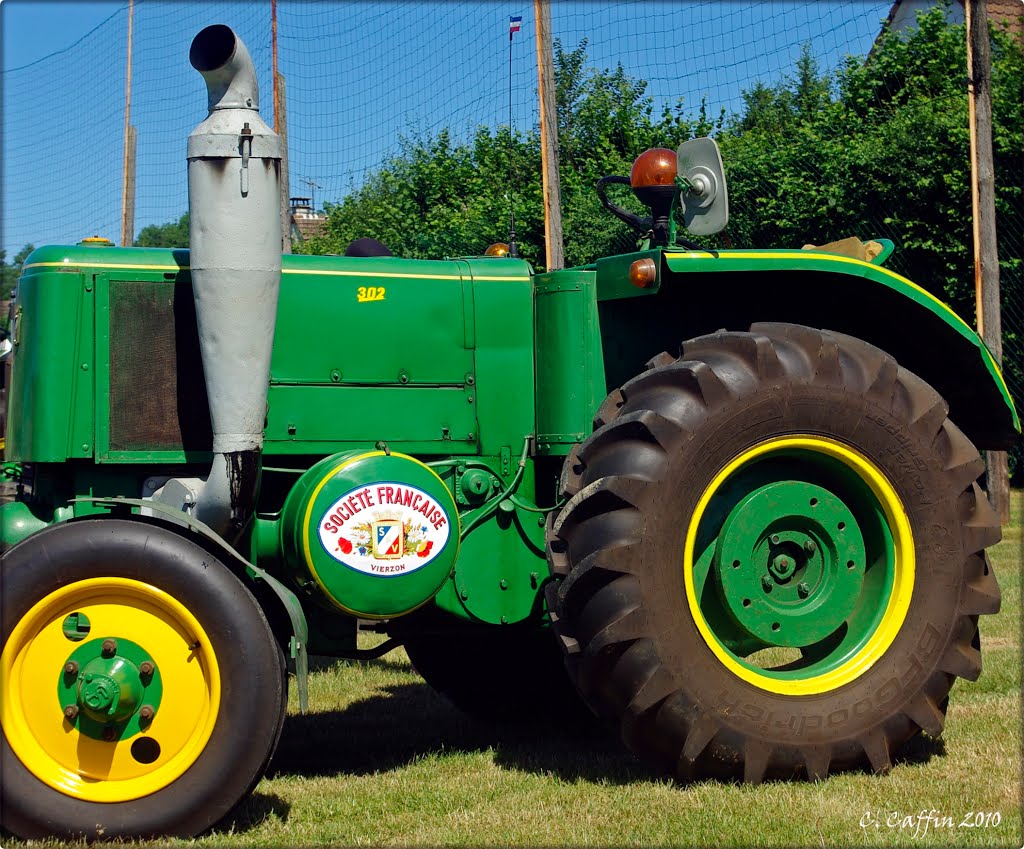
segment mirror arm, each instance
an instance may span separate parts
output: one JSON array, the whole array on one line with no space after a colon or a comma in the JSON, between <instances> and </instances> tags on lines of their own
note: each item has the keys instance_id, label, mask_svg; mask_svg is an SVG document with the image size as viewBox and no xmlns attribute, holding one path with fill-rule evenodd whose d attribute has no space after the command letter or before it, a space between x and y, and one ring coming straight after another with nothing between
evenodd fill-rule
<instances>
[{"instance_id":1,"label":"mirror arm","mask_svg":"<svg viewBox=\"0 0 1024 849\"><path fill-rule=\"evenodd\" d=\"M604 187L608 184L630 185L630 178L622 176L606 176L599 179L595 185L598 196L603 206L623 221L639 232L645 229L644 221L638 216L616 205L609 200Z\"/></svg>"}]
</instances>

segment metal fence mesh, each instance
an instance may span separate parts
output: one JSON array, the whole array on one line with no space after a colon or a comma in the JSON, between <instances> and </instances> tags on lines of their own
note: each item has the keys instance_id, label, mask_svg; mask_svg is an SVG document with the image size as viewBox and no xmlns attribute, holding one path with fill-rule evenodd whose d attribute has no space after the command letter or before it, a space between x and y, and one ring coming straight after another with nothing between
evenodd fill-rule
<instances>
[{"instance_id":1,"label":"metal fence mesh","mask_svg":"<svg viewBox=\"0 0 1024 849\"><path fill-rule=\"evenodd\" d=\"M454 139L469 139L481 125L495 132L510 121L517 132L531 132L538 123L533 5L506 6L488 2L308 2L281 0L277 3L278 63L286 83L291 195L313 196L315 206L339 200L400 151L402 139L430 139L446 128ZM699 0L684 2L557 0L551 4L553 34L567 51L585 42L588 59L597 69L621 66L630 78L644 81L654 114L677 105L694 113L703 105L710 119L742 112L745 91L792 77L802 53L825 75L838 70L849 56L864 58L872 48L892 0L833 0L829 3ZM75 42L27 66L4 69L3 245L9 258L25 243L73 242L93 233L116 239L120 231L128 8L125 4ZM203 81L186 63L191 37L209 23L227 23L246 41L258 71L264 117L272 117L270 3L221 2L194 4L140 0L135 3L131 119L138 132L134 229L175 220L186 210L185 137L206 112ZM1024 407L1024 221L1023 174L997 174L999 184L1017 188L1000 196L999 223L1006 375L1017 402ZM861 222L856 235L905 240L887 218L884 200L851 214L822 215L817 232L790 232L769 175L736 191L754 204L779 212L777 224L751 235L755 246L823 241L848 235L854 216ZM808 183L825 184L830 179L828 151L808 148L803 162ZM927 104L932 108L967 117L964 99ZM522 15L522 27L509 48L508 15ZM914 268L903 267L898 251L892 265L927 287ZM954 305L971 321L974 305L966 298ZM970 229L969 196L960 226ZM948 73L965 77L966 69L950 68Z\"/></svg>"}]
</instances>

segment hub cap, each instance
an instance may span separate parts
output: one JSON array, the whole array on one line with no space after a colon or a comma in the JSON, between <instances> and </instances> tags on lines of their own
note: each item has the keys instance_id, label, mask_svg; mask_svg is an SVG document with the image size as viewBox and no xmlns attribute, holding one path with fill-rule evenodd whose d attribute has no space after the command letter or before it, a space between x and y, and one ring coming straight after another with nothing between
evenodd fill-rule
<instances>
[{"instance_id":1,"label":"hub cap","mask_svg":"<svg viewBox=\"0 0 1024 849\"><path fill-rule=\"evenodd\" d=\"M757 488L732 509L724 523L716 545L713 565L727 610L749 634L770 645L797 647L816 643L835 631L852 613L863 586L865 555L863 538L851 511L840 499L824 488L800 481L781 481Z\"/></svg>"},{"instance_id":2,"label":"hub cap","mask_svg":"<svg viewBox=\"0 0 1024 849\"><path fill-rule=\"evenodd\" d=\"M43 597L15 626L0 657L0 723L15 755L41 782L67 795L91 802L124 802L162 790L185 773L204 750L216 724L220 700L219 665L208 636L191 612L173 596L149 584L125 578L96 578L69 584Z\"/></svg>"},{"instance_id":3,"label":"hub cap","mask_svg":"<svg viewBox=\"0 0 1024 849\"><path fill-rule=\"evenodd\" d=\"M103 644L111 637L87 641L70 654L58 674L57 694L65 716L73 706L70 719L74 721L79 732L97 740L111 741L130 738L148 728L162 700L162 675L150 659L150 653L140 645L124 638L116 640L116 650L110 653L103 652ZM139 713L144 706L149 706L146 718Z\"/></svg>"},{"instance_id":4,"label":"hub cap","mask_svg":"<svg viewBox=\"0 0 1024 849\"><path fill-rule=\"evenodd\" d=\"M722 663L736 675L764 689L788 695L805 695L828 691L854 680L882 656L899 631L908 609L914 581L914 549L910 525L896 491L876 465L856 449L825 437L802 435L770 439L743 452L716 475L698 503L685 537L684 570L688 605L703 638ZM773 656L786 653L783 663Z\"/></svg>"}]
</instances>

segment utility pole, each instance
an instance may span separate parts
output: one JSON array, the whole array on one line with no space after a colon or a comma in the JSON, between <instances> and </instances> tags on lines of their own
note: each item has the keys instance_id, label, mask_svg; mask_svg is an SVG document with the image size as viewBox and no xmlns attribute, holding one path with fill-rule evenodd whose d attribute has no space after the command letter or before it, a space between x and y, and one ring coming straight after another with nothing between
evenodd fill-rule
<instances>
[{"instance_id":1,"label":"utility pole","mask_svg":"<svg viewBox=\"0 0 1024 849\"><path fill-rule=\"evenodd\" d=\"M282 234L282 254L291 254L291 222L289 198L290 190L288 160L287 127L285 88L285 80L278 70L277 27L277 0L271 0L272 71L273 109L273 129L280 136L282 143L282 156L280 168L280 215Z\"/></svg>"},{"instance_id":2,"label":"utility pole","mask_svg":"<svg viewBox=\"0 0 1024 849\"><path fill-rule=\"evenodd\" d=\"M546 267L548 271L564 267L563 235L561 213L557 110L551 32L549 0L534 0L536 25L536 38L542 168L542 176L545 228Z\"/></svg>"},{"instance_id":3,"label":"utility pole","mask_svg":"<svg viewBox=\"0 0 1024 849\"><path fill-rule=\"evenodd\" d=\"M136 128L130 124L133 34L134 0L129 0L128 9L127 54L125 99L124 122L124 144L122 186L122 210L120 242L121 246L130 246L133 240L134 232L135 184L136 158Z\"/></svg>"},{"instance_id":4,"label":"utility pole","mask_svg":"<svg viewBox=\"0 0 1024 849\"><path fill-rule=\"evenodd\" d=\"M991 64L988 18L985 0L967 0L965 7L967 30L967 51L973 223L977 329L998 364L1002 363L999 267L995 213L995 187L992 145ZM986 451L988 491L1001 522L1009 522L1009 487L1006 452Z\"/></svg>"}]
</instances>

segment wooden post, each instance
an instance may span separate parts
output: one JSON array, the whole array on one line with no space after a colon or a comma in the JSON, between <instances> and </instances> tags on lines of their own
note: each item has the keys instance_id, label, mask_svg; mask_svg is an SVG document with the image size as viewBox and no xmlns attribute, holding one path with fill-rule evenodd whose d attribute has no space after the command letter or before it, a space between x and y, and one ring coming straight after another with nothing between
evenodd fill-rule
<instances>
[{"instance_id":1,"label":"wooden post","mask_svg":"<svg viewBox=\"0 0 1024 849\"><path fill-rule=\"evenodd\" d=\"M560 176L558 158L558 131L556 93L552 50L549 0L534 0L536 24L536 36L542 170L545 227L546 271L564 267L563 236L560 203Z\"/></svg>"},{"instance_id":2,"label":"wooden post","mask_svg":"<svg viewBox=\"0 0 1024 849\"><path fill-rule=\"evenodd\" d=\"M274 110L273 123L273 128L276 133L278 130L278 65L276 0L271 0L271 29L272 51L272 98Z\"/></svg>"},{"instance_id":3,"label":"wooden post","mask_svg":"<svg viewBox=\"0 0 1024 849\"><path fill-rule=\"evenodd\" d=\"M967 53L974 240L977 328L997 363L1002 363L1002 349L998 252L995 213L995 186L992 147L991 70L989 30L985 0L967 0L965 7L967 30ZM1009 522L1009 486L1006 452L988 451L987 456L988 491L1002 523Z\"/></svg>"},{"instance_id":4,"label":"wooden post","mask_svg":"<svg viewBox=\"0 0 1024 849\"><path fill-rule=\"evenodd\" d=\"M122 186L122 212L120 242L121 246L130 246L133 239L134 217L135 166L134 145L134 129L130 124L131 84L132 80L133 21L134 11L134 0L129 0L128 10L127 55L124 121L124 144Z\"/></svg>"},{"instance_id":5,"label":"wooden post","mask_svg":"<svg viewBox=\"0 0 1024 849\"><path fill-rule=\"evenodd\" d=\"M126 177L126 187L122 220L122 245L128 246L134 242L134 227L136 184L136 152L137 128L133 125L129 125L128 138L128 156L125 173Z\"/></svg>"},{"instance_id":6,"label":"wooden post","mask_svg":"<svg viewBox=\"0 0 1024 849\"><path fill-rule=\"evenodd\" d=\"M291 221L289 197L290 191L288 161L286 103L285 96L285 80L278 70L277 29L276 0L271 0L272 71L273 111L273 129L282 139L282 157L280 169L280 216L282 232L282 254L292 254Z\"/></svg>"},{"instance_id":7,"label":"wooden post","mask_svg":"<svg viewBox=\"0 0 1024 849\"><path fill-rule=\"evenodd\" d=\"M281 191L282 254L292 254L291 225L291 218L289 198L290 189L289 172L288 143L286 97L286 83L283 75L278 74L276 78L278 82L277 89L277 101L275 105L275 116L276 132L280 135L282 146L282 155L280 177Z\"/></svg>"}]
</instances>

